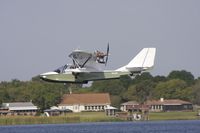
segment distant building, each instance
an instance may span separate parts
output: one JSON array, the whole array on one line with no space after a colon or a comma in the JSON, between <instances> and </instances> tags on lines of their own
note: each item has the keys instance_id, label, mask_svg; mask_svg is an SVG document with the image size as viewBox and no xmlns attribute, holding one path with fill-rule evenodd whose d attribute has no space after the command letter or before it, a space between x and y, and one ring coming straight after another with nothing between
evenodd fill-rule
<instances>
[{"instance_id":1,"label":"distant building","mask_svg":"<svg viewBox=\"0 0 200 133\"><path fill-rule=\"evenodd\" d=\"M107 106L110 106L111 102L110 101L110 97L108 93L91 93L87 94L65 94L61 102L58 106L59 109L69 109L73 111L74 112L91 111L104 111Z\"/></svg>"},{"instance_id":2,"label":"distant building","mask_svg":"<svg viewBox=\"0 0 200 133\"><path fill-rule=\"evenodd\" d=\"M14 102L12 103L3 103L0 109L0 115L36 115L37 111L39 110L37 106L33 105L33 103L31 102Z\"/></svg>"},{"instance_id":3,"label":"distant building","mask_svg":"<svg viewBox=\"0 0 200 133\"><path fill-rule=\"evenodd\" d=\"M162 97L160 100L155 100L147 101L147 104L150 105L150 111L154 112L167 111L184 111L193 110L193 106L192 103L188 102L189 101L185 101L178 99L168 99L164 100Z\"/></svg>"},{"instance_id":4,"label":"distant building","mask_svg":"<svg viewBox=\"0 0 200 133\"><path fill-rule=\"evenodd\" d=\"M134 106L139 105L139 103L135 101L127 101L129 102L122 103L120 109L122 111L126 111L124 112L128 111L128 110L133 108Z\"/></svg>"},{"instance_id":5,"label":"distant building","mask_svg":"<svg viewBox=\"0 0 200 133\"><path fill-rule=\"evenodd\" d=\"M149 100L144 104L148 106L149 110L149 111L154 112L171 111L186 111L193 110L193 106L192 103L178 99L168 99L164 100L162 97L160 100ZM131 101L121 104L121 108L120 108L122 111L126 111L136 109L139 107L139 103L135 101Z\"/></svg>"},{"instance_id":6,"label":"distant building","mask_svg":"<svg viewBox=\"0 0 200 133\"><path fill-rule=\"evenodd\" d=\"M109 116L115 116L116 114L117 108L111 106L107 106L105 109L106 115Z\"/></svg>"}]
</instances>

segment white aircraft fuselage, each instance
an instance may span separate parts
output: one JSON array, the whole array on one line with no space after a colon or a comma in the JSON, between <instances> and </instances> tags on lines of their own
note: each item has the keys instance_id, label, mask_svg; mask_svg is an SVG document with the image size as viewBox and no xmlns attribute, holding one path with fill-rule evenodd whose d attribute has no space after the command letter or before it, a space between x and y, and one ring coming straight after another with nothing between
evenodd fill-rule
<instances>
[{"instance_id":1,"label":"white aircraft fuselage","mask_svg":"<svg viewBox=\"0 0 200 133\"><path fill-rule=\"evenodd\" d=\"M121 76L126 75L134 76L141 73L141 72L149 70L153 68L156 50L155 48L145 48L134 58L126 65L116 70L102 70L101 65L107 63L109 53L109 46L106 54L99 52L89 53L84 51L78 50L73 51L69 56L72 60L73 61L73 65L65 65L54 71L41 74L40 78L46 81L52 82L71 83L86 83L89 81L104 80L115 79L119 79ZM106 59L103 57L107 57Z\"/></svg>"}]
</instances>

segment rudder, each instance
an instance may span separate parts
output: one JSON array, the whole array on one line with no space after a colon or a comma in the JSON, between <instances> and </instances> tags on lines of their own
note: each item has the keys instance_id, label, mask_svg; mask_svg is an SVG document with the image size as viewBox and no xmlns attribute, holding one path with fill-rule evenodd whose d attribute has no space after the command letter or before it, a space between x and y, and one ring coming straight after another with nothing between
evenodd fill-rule
<instances>
[{"instance_id":1,"label":"rudder","mask_svg":"<svg viewBox=\"0 0 200 133\"><path fill-rule=\"evenodd\" d=\"M154 64L155 56L156 52L156 48L144 48L128 63L129 64L125 66L116 70L121 71L128 71L132 72L137 71L143 71L148 70L153 68Z\"/></svg>"}]
</instances>

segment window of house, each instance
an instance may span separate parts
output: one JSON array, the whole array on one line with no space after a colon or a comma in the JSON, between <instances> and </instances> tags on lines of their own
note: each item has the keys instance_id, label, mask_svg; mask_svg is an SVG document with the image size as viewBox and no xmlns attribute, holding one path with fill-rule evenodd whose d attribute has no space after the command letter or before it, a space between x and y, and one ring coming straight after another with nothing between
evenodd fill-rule
<instances>
[{"instance_id":1,"label":"window of house","mask_svg":"<svg viewBox=\"0 0 200 133\"><path fill-rule=\"evenodd\" d=\"M189 107L186 105L183 106L185 110L186 109Z\"/></svg>"}]
</instances>

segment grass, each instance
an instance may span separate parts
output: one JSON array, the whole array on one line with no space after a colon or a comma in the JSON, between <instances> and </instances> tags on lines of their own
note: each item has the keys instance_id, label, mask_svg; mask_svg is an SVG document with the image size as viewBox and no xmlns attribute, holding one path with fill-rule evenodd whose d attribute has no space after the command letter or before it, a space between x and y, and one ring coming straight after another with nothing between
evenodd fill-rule
<instances>
[{"instance_id":1,"label":"grass","mask_svg":"<svg viewBox=\"0 0 200 133\"><path fill-rule=\"evenodd\" d=\"M79 117L69 117L61 116L51 117L35 116L7 116L5 117L0 117L0 125L19 125L24 124L22 125L27 124L51 124L68 123L73 123L81 121Z\"/></svg>"},{"instance_id":2,"label":"grass","mask_svg":"<svg viewBox=\"0 0 200 133\"><path fill-rule=\"evenodd\" d=\"M83 112L81 113L69 113L64 116L55 116L51 117L37 116L0 116L0 125L8 125L35 124L51 124L70 123L91 122L109 122L120 121L124 121L119 118L115 117L110 117L106 116L104 112ZM150 113L149 115L149 119L152 120L193 120L200 119L200 117L197 116L197 112L160 112L156 113Z\"/></svg>"},{"instance_id":3,"label":"grass","mask_svg":"<svg viewBox=\"0 0 200 133\"><path fill-rule=\"evenodd\" d=\"M70 117L68 116L73 117L78 117L80 118L80 122L104 122L108 121L106 122L110 121L108 122L113 121L122 121L121 119L114 117L109 117L105 115L105 112L82 112L80 113L70 113L65 116Z\"/></svg>"},{"instance_id":4,"label":"grass","mask_svg":"<svg viewBox=\"0 0 200 133\"><path fill-rule=\"evenodd\" d=\"M197 116L197 112L158 112L154 113L150 113L149 115L149 119L152 120L194 120L199 119L199 116Z\"/></svg>"},{"instance_id":5,"label":"grass","mask_svg":"<svg viewBox=\"0 0 200 133\"><path fill-rule=\"evenodd\" d=\"M34 124L53 124L68 123L72 123L89 122L105 122L118 121L122 121L121 119L114 117L110 117L106 116L104 112L84 112L80 113L69 113L64 116L55 116L51 117L39 116L0 116L0 125L9 125Z\"/></svg>"}]
</instances>

